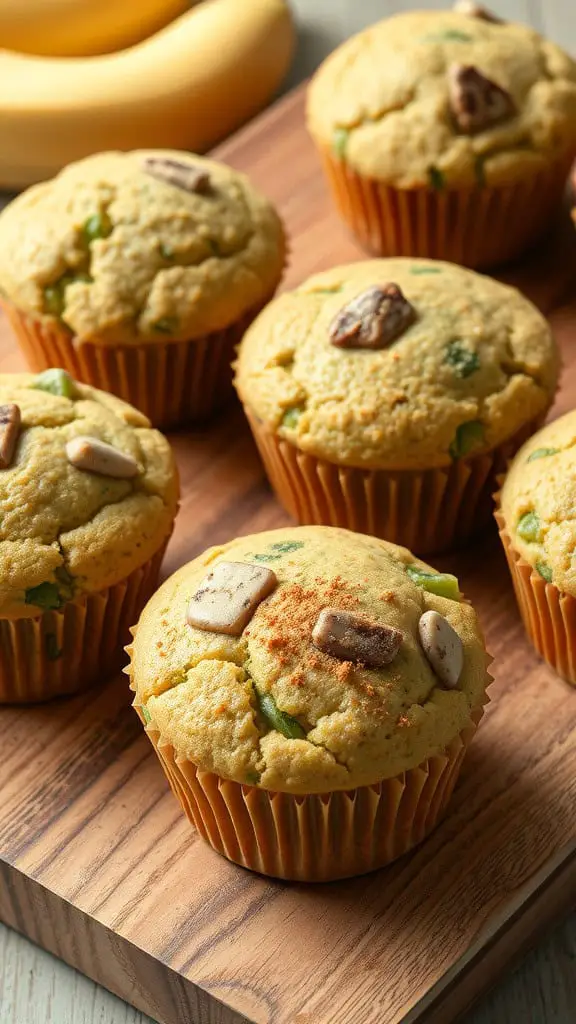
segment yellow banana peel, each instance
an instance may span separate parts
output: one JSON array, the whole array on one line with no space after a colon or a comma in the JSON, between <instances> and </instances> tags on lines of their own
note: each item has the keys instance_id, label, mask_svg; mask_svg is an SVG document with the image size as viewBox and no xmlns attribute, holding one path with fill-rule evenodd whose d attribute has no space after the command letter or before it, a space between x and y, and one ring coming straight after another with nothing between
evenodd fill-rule
<instances>
[{"instance_id":1,"label":"yellow banana peel","mask_svg":"<svg viewBox=\"0 0 576 1024\"><path fill-rule=\"evenodd\" d=\"M107 55L83 58L56 58L31 56L0 49L0 188L20 188L53 175L67 163L101 150L152 147L180 148L203 152L261 109L277 89L288 68L294 50L295 32L291 14L285 0L206 0L151 37L129 49Z\"/></svg>"},{"instance_id":2,"label":"yellow banana peel","mask_svg":"<svg viewBox=\"0 0 576 1024\"><path fill-rule=\"evenodd\" d=\"M192 5L188 0L0 0L0 40L3 48L39 55L64 56L81 56L105 53L127 47L155 32Z\"/></svg>"}]
</instances>

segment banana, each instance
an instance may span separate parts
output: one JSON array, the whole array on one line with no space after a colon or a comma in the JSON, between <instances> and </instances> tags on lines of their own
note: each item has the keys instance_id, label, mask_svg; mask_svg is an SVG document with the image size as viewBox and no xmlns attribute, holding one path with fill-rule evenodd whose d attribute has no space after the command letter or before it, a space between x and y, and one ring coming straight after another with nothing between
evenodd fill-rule
<instances>
[{"instance_id":1,"label":"banana","mask_svg":"<svg viewBox=\"0 0 576 1024\"><path fill-rule=\"evenodd\" d=\"M124 48L148 36L185 11L191 4L186 0L0 0L0 38L3 48L40 55L75 56L99 54Z\"/></svg>"},{"instance_id":2,"label":"banana","mask_svg":"<svg viewBox=\"0 0 576 1024\"><path fill-rule=\"evenodd\" d=\"M129 49L114 54L84 58L43 58L0 50L0 188L20 188L51 176L67 163L90 154L108 149L177 148L203 152L261 109L277 88L290 63L296 33L286 0L206 0L151 37Z\"/></svg>"}]
</instances>

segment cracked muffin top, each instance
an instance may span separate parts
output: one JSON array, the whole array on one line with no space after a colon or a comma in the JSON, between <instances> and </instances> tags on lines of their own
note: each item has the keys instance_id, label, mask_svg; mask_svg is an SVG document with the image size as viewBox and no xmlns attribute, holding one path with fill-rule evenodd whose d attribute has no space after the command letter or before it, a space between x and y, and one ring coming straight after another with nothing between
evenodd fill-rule
<instances>
[{"instance_id":1,"label":"cracked muffin top","mask_svg":"<svg viewBox=\"0 0 576 1024\"><path fill-rule=\"evenodd\" d=\"M250 184L246 177L228 167L204 158L167 150L98 154L67 167L52 180L29 188L0 214L0 291L18 308L36 317L55 318L81 339L105 345L188 339L227 327L267 299L281 279L286 251L281 223L272 206Z\"/></svg>"},{"instance_id":2,"label":"cracked muffin top","mask_svg":"<svg viewBox=\"0 0 576 1024\"><path fill-rule=\"evenodd\" d=\"M75 597L114 585L149 560L170 536L178 502L178 478L170 446L142 414L115 397L72 380L63 370L49 370L35 377L30 374L0 374L0 616L13 619L36 616L47 610L56 609Z\"/></svg>"},{"instance_id":3,"label":"cracked muffin top","mask_svg":"<svg viewBox=\"0 0 576 1024\"><path fill-rule=\"evenodd\" d=\"M245 406L271 429L301 450L339 464L368 468L421 469L450 465L452 460L495 448L548 408L557 385L558 359L550 329L543 317L517 290L460 267L437 261L397 259L359 262L317 274L294 291L274 299L249 328L241 344L236 367L236 387Z\"/></svg>"},{"instance_id":4,"label":"cracked muffin top","mask_svg":"<svg viewBox=\"0 0 576 1024\"><path fill-rule=\"evenodd\" d=\"M548 582L553 582L561 591L576 597L576 517L576 410L545 426L538 432L519 450L512 463L501 492L501 511L514 548Z\"/></svg>"},{"instance_id":5,"label":"cracked muffin top","mask_svg":"<svg viewBox=\"0 0 576 1024\"><path fill-rule=\"evenodd\" d=\"M200 768L240 782L286 792L318 792L349 788L391 777L442 751L468 726L483 703L488 676L484 643L475 611L461 599L456 577L436 573L402 547L341 529L322 527L285 528L245 537L208 550L167 580L146 606L135 633L129 672L137 706L149 727ZM424 626L431 614L447 626L455 648L442 648L436 661ZM450 661L455 674L442 676Z\"/></svg>"},{"instance_id":6,"label":"cracked muffin top","mask_svg":"<svg viewBox=\"0 0 576 1024\"><path fill-rule=\"evenodd\" d=\"M360 173L403 189L428 185L434 188L506 184L537 172L558 156L565 160L576 148L576 63L556 45L544 39L528 26L491 19L490 12L464 3L465 8L482 12L479 16L453 11L416 11L399 14L362 31L330 54L313 79L308 94L307 122L313 138Z\"/></svg>"}]
</instances>

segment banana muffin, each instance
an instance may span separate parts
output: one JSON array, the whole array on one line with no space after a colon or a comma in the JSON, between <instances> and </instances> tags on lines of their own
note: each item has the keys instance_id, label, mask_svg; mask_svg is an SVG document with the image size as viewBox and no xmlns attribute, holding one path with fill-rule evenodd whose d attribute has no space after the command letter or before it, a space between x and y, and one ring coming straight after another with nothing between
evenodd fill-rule
<instances>
[{"instance_id":1,"label":"banana muffin","mask_svg":"<svg viewBox=\"0 0 576 1024\"><path fill-rule=\"evenodd\" d=\"M129 671L137 709L183 808L203 836L221 853L243 865L268 874L311 881L356 874L381 866L419 842L437 823L452 792L465 749L482 713L488 679L485 647L475 611L462 599L456 577L437 573L404 549L376 539L332 527L284 528L242 538L208 550L167 580L145 608L135 632Z\"/></svg>"},{"instance_id":2,"label":"banana muffin","mask_svg":"<svg viewBox=\"0 0 576 1024\"><path fill-rule=\"evenodd\" d=\"M384 537L423 553L441 550L462 542L491 521L496 476L511 455L542 421L554 397L559 359L549 326L534 306L515 289L454 265L422 260L377 260L338 267L313 276L294 291L281 295L260 314L241 342L236 368L236 384L271 482L284 506L299 522L341 526Z\"/></svg>"},{"instance_id":3,"label":"banana muffin","mask_svg":"<svg viewBox=\"0 0 576 1024\"><path fill-rule=\"evenodd\" d=\"M571 683L576 684L576 566L573 558L576 545L576 521L573 516L576 505L576 410L543 427L520 449L511 465L500 494L496 514L520 609L528 634L537 650L558 673Z\"/></svg>"},{"instance_id":4,"label":"banana muffin","mask_svg":"<svg viewBox=\"0 0 576 1024\"><path fill-rule=\"evenodd\" d=\"M86 383L109 390L140 408L156 425L169 426L205 417L232 395L230 366L235 346L253 316L273 294L281 278L285 260L285 243L281 221L270 203L255 190L244 175L214 161L186 153L166 151L97 154L66 168L52 180L34 186L15 199L0 215L0 288L5 308L31 368L37 371L58 364Z\"/></svg>"},{"instance_id":5,"label":"banana muffin","mask_svg":"<svg viewBox=\"0 0 576 1024\"><path fill-rule=\"evenodd\" d=\"M64 370L54 369L38 374L0 374L0 701L32 701L75 692L120 667L128 632L157 583L160 562L172 529L178 502L178 477L169 445L142 414L116 398L72 380Z\"/></svg>"},{"instance_id":6,"label":"banana muffin","mask_svg":"<svg viewBox=\"0 0 576 1024\"><path fill-rule=\"evenodd\" d=\"M552 214L559 209L568 173L576 152L576 64L564 51L529 27L502 20L481 5L461 0L452 11L405 11L370 27L343 43L322 65L309 87L307 115L309 129L321 155L338 209L361 243L375 255L435 256L474 267L494 265L518 256L548 225Z\"/></svg>"}]
</instances>

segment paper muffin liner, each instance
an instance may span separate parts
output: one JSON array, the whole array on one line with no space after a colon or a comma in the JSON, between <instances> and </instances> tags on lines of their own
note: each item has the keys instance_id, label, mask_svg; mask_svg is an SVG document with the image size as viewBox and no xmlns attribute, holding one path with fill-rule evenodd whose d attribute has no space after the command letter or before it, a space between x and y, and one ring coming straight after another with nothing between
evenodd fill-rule
<instances>
[{"instance_id":1,"label":"paper muffin liner","mask_svg":"<svg viewBox=\"0 0 576 1024\"><path fill-rule=\"evenodd\" d=\"M38 702L79 692L117 672L125 660L123 648L130 637L130 629L156 588L167 541L158 553L118 584L93 594L87 594L65 604L62 609L47 611L36 617L16 620L0 619L0 703Z\"/></svg>"},{"instance_id":2,"label":"paper muffin liner","mask_svg":"<svg viewBox=\"0 0 576 1024\"><path fill-rule=\"evenodd\" d=\"M514 547L499 504L500 498L498 493L495 516L510 571L521 616L528 636L536 650L557 673L569 683L576 685L576 599L570 595L562 592L554 583L547 583L543 578L519 553Z\"/></svg>"},{"instance_id":3,"label":"paper muffin liner","mask_svg":"<svg viewBox=\"0 0 576 1024\"><path fill-rule=\"evenodd\" d=\"M362 874L385 866L421 842L437 825L446 811L467 749L483 713L483 707L473 711L471 723L450 744L443 754L431 756L419 765L393 778L345 791L305 795L276 792L224 779L213 773L199 770L191 761L178 756L173 746L162 739L160 732L149 724L146 729L173 791L187 817L204 839L220 854L239 865L262 874L293 881L322 882ZM141 708L135 705L141 721L145 724Z\"/></svg>"},{"instance_id":4,"label":"paper muffin liner","mask_svg":"<svg viewBox=\"0 0 576 1024\"><path fill-rule=\"evenodd\" d=\"M75 379L118 396L144 413L156 427L167 429L205 419L228 403L234 395L231 366L235 351L246 329L264 305L260 304L226 329L184 341L170 342L161 340L137 345L99 345L89 342L78 343L70 332L57 324L48 324L26 314L4 299L1 304L17 337L21 349L31 369L41 371L51 367L60 367L68 371Z\"/></svg>"},{"instance_id":5,"label":"paper muffin liner","mask_svg":"<svg viewBox=\"0 0 576 1024\"><path fill-rule=\"evenodd\" d=\"M320 155L337 209L362 246L373 255L437 258L471 267L488 267L514 259L530 246L548 226L556 208L560 207L572 160L572 154L550 163L548 167L510 185L438 190L430 188L399 189L357 173L343 160L339 159L327 148L321 148Z\"/></svg>"},{"instance_id":6,"label":"paper muffin liner","mask_svg":"<svg viewBox=\"0 0 576 1024\"><path fill-rule=\"evenodd\" d=\"M456 460L448 467L425 470L372 470L341 466L305 453L273 432L249 410L244 408L268 476L281 505L302 525L331 525L383 538L422 555L442 552L462 545L492 522L494 492L498 475L503 472L509 459L543 422L546 412L524 426L508 440L490 452Z\"/></svg>"}]
</instances>

